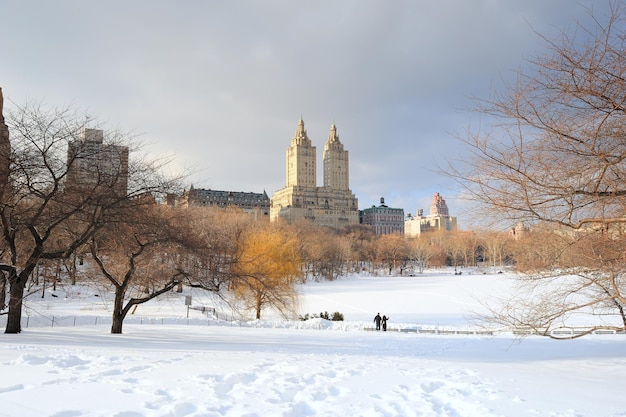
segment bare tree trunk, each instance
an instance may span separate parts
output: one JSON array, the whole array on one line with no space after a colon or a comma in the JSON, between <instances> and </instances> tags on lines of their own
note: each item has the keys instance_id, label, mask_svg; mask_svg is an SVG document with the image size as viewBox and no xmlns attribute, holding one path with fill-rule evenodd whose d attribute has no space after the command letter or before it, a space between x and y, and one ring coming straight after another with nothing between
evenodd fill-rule
<instances>
[{"instance_id":1,"label":"bare tree trunk","mask_svg":"<svg viewBox=\"0 0 626 417\"><path fill-rule=\"evenodd\" d=\"M126 315L127 311L124 307L125 288L121 287L116 287L115 297L113 311L112 315L112 319L111 334L122 334L123 326L123 322Z\"/></svg>"},{"instance_id":2,"label":"bare tree trunk","mask_svg":"<svg viewBox=\"0 0 626 417\"><path fill-rule=\"evenodd\" d=\"M56 271L53 282L53 291L56 291L56 286L58 281L60 281L61 275L61 266L62 260L59 258L57 261L57 266Z\"/></svg>"},{"instance_id":3,"label":"bare tree trunk","mask_svg":"<svg viewBox=\"0 0 626 417\"><path fill-rule=\"evenodd\" d=\"M262 301L260 296L257 296L255 309L256 311L256 318L257 320L260 319L261 315Z\"/></svg>"},{"instance_id":4,"label":"bare tree trunk","mask_svg":"<svg viewBox=\"0 0 626 417\"><path fill-rule=\"evenodd\" d=\"M0 310L4 310L7 306L6 304L6 300L7 292L6 294L7 286L7 279L5 273L2 271L0 271Z\"/></svg>"},{"instance_id":5,"label":"bare tree trunk","mask_svg":"<svg viewBox=\"0 0 626 417\"><path fill-rule=\"evenodd\" d=\"M120 312L113 312L113 317L111 331L112 334L122 334L123 326L123 318L120 314L122 313Z\"/></svg>"},{"instance_id":6,"label":"bare tree trunk","mask_svg":"<svg viewBox=\"0 0 626 417\"><path fill-rule=\"evenodd\" d=\"M21 322L23 298L26 280L19 280L16 275L15 277L9 277L10 287L9 309L7 316L7 322L5 330L5 333L12 334L16 334L21 332Z\"/></svg>"},{"instance_id":7,"label":"bare tree trunk","mask_svg":"<svg viewBox=\"0 0 626 417\"><path fill-rule=\"evenodd\" d=\"M68 275L69 276L71 285L76 285L77 265L77 260L78 256L77 256L76 252L73 252L68 259L68 263L66 264L66 268Z\"/></svg>"}]
</instances>

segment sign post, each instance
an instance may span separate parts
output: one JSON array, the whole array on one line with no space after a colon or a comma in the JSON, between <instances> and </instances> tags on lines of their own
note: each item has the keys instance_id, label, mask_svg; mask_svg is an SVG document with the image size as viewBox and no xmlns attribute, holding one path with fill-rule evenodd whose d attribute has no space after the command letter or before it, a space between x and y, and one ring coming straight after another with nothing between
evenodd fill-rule
<instances>
[{"instance_id":1,"label":"sign post","mask_svg":"<svg viewBox=\"0 0 626 417\"><path fill-rule=\"evenodd\" d=\"M188 295L186 296L185 297L185 304L187 307L187 318L189 318L189 311L192 301L192 296Z\"/></svg>"}]
</instances>

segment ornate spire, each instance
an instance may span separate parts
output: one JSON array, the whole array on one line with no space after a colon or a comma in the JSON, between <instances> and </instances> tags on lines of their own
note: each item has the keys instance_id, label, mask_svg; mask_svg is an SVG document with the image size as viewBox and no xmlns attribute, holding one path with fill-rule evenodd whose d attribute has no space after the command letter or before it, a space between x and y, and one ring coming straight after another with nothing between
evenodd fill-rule
<instances>
[{"instance_id":1,"label":"ornate spire","mask_svg":"<svg viewBox=\"0 0 626 417\"><path fill-rule=\"evenodd\" d=\"M330 132L327 143L340 143L339 138L338 134L337 136L337 131L336 126L333 119L333 121L332 124L330 128Z\"/></svg>"},{"instance_id":2,"label":"ornate spire","mask_svg":"<svg viewBox=\"0 0 626 417\"><path fill-rule=\"evenodd\" d=\"M308 137L307 132L304 126L304 122L301 114L299 121L298 122L298 127L295 134L294 138L292 140L292 145L306 145L310 146L310 141Z\"/></svg>"},{"instance_id":3,"label":"ornate spire","mask_svg":"<svg viewBox=\"0 0 626 417\"><path fill-rule=\"evenodd\" d=\"M306 131L304 127L304 122L301 114L299 121L298 122L298 127L296 133L296 137L299 137L306 136Z\"/></svg>"}]
</instances>

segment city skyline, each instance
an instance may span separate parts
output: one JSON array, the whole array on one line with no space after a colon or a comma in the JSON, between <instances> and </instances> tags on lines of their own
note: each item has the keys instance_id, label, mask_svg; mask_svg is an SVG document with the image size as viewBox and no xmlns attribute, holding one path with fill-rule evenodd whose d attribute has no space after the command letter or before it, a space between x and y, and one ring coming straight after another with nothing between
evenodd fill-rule
<instances>
[{"instance_id":1,"label":"city skyline","mask_svg":"<svg viewBox=\"0 0 626 417\"><path fill-rule=\"evenodd\" d=\"M310 139L322 145L333 122L344 146L350 151L350 186L363 209L377 203L382 196L391 207L401 207L409 214L420 208L427 211L434 193L442 193L460 224L467 225L464 206L451 180L437 172L447 159L463 161L465 152L454 136L488 122L471 113L472 97L487 98L491 88L499 89L527 59L542 53L544 46L538 33L553 39L560 30L574 31L576 21L589 21L588 7L601 19L608 14L610 1L531 0L523 2L449 0L435 3L423 1L323 1L307 3L285 1L201 2L176 3L144 1L129 2L24 2L0 0L3 64L0 68L0 82L5 98L5 109L32 99L56 106L72 105L89 112L108 125L139 133L150 153L172 155L175 169L190 168L193 172L188 182L198 188L272 193L284 187L284 154L300 116L305 120Z\"/></svg>"}]
</instances>

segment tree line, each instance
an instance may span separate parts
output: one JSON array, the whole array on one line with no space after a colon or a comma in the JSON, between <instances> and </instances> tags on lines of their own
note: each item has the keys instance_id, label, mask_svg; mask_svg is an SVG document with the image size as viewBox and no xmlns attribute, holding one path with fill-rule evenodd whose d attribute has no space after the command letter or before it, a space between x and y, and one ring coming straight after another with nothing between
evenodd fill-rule
<instances>
[{"instance_id":1,"label":"tree line","mask_svg":"<svg viewBox=\"0 0 626 417\"><path fill-rule=\"evenodd\" d=\"M260 319L263 309L270 307L287 316L295 315L296 296L295 285L308 279L333 280L345 274L384 271L406 275L422 272L424 268L451 265L463 267L476 265L478 255L494 265L502 265L505 259L502 243L487 235L481 241L474 232L432 233L417 239L407 239L399 235L376 236L369 226L355 225L338 230L313 226L305 220L291 224L258 221L241 212L199 207L181 208L165 204L169 195L179 193L184 186L185 174L165 176L168 160L147 158L132 133L107 130L106 140L97 151L81 145L86 130L99 125L96 119L67 108L57 108L32 101L14 107L2 121L4 147L0 146L0 216L2 238L0 242L0 311L7 316L6 333L20 333L24 299L34 291L46 289L46 280L54 286L61 280L67 280L72 285L86 281L106 286L114 295L111 333L122 333L124 317L139 305L184 285L212 292ZM128 164L102 161L128 149Z\"/></svg>"},{"instance_id":2,"label":"tree line","mask_svg":"<svg viewBox=\"0 0 626 417\"><path fill-rule=\"evenodd\" d=\"M85 155L69 149L80 149L85 129L98 124L96 120L66 108L60 109L29 101L9 112L5 131L10 132L10 144L0 156L7 171L1 176L0 215L2 239L0 243L0 306L7 317L6 333L20 333L24 298L35 289L46 288L45 279L54 285L62 279L73 285L85 281L106 285L114 295L111 333L122 333L124 319L136 306L184 285L205 290L227 298L259 319L264 308L271 307L286 316L294 315L296 302L295 284L310 278L332 280L346 274L384 270L406 274L451 262L456 266L475 266L478 241L473 233L436 233L417 239L406 239L400 235L376 236L369 226L356 225L340 230L317 227L305 221L290 224L259 221L241 212L199 207L182 208L165 205L168 195L181 191L185 176L164 176L168 160L150 159L142 155L133 135L117 131L107 132L108 157L116 149L130 149L128 169L114 170L110 164L98 162L99 155ZM501 262L505 257L490 250L482 250L490 262ZM498 248L493 242L483 248Z\"/></svg>"},{"instance_id":3,"label":"tree line","mask_svg":"<svg viewBox=\"0 0 626 417\"><path fill-rule=\"evenodd\" d=\"M141 156L129 158L128 170L111 175L110 167L95 164L88 169L89 181L75 185L68 180L69 174L84 161L80 155L68 151L96 121L67 108L59 109L30 102L9 112L10 146L0 158L5 158L7 170L0 192L0 217L2 237L0 241L0 308L7 317L6 333L20 333L24 298L36 291L45 291L46 281L54 286L62 280L71 285L88 282L103 285L114 294L111 333L122 333L124 318L137 306L166 293L186 286L211 292L259 319L264 309L270 307L288 317L294 316L297 298L296 285L307 280L334 280L347 274L418 275L428 268L454 267L458 269L481 266L499 268L514 264L521 266L540 263L546 252L536 253L536 247L544 247L549 240L542 237L539 244L530 244L532 234L522 241L513 240L507 233L487 231L437 231L410 238L397 234L377 236L369 225L353 225L337 229L316 226L303 219L292 224L256 219L240 211L201 207L176 207L165 204L168 195L180 192L186 176L164 176L168 161ZM107 131L109 146L125 145L135 154L140 152L131 134ZM121 181L128 187L123 193L118 186Z\"/></svg>"}]
</instances>

